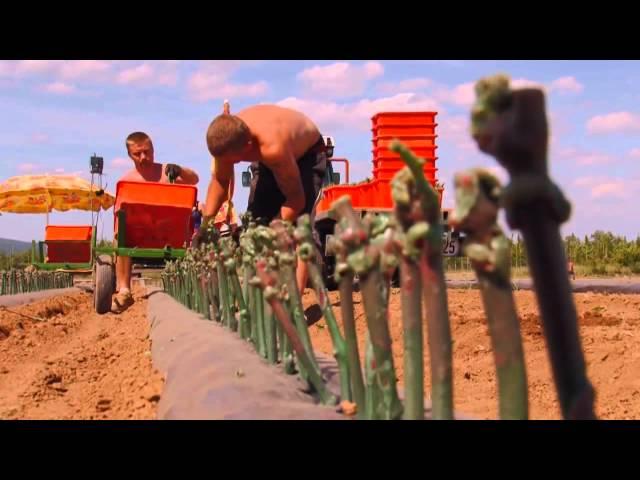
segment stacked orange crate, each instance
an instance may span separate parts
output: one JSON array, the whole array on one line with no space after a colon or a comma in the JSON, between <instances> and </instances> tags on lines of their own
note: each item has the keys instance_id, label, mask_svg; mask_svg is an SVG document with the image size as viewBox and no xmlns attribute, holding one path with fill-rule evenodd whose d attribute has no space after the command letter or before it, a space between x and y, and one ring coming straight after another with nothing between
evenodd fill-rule
<instances>
[{"instance_id":1,"label":"stacked orange crate","mask_svg":"<svg viewBox=\"0 0 640 480\"><path fill-rule=\"evenodd\" d=\"M390 181L397 172L405 165L399 155L389 150L390 143L395 139L399 140L412 150L416 155L425 159L424 171L425 176L433 186L436 181L436 138L435 129L437 125L435 122L436 112L386 112L377 114L372 118L373 146L373 174L375 179L386 181Z\"/></svg>"},{"instance_id":2,"label":"stacked orange crate","mask_svg":"<svg viewBox=\"0 0 640 480\"><path fill-rule=\"evenodd\" d=\"M45 231L45 240L48 262L55 263L86 263L91 261L91 244L93 229L92 225L84 226L69 226L47 225Z\"/></svg>"}]
</instances>

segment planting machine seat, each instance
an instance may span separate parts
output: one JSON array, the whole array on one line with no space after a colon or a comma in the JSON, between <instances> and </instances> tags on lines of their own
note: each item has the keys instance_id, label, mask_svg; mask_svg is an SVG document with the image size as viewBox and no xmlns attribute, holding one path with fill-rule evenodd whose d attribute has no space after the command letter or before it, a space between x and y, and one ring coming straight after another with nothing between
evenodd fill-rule
<instances>
[{"instance_id":1,"label":"planting machine seat","mask_svg":"<svg viewBox=\"0 0 640 480\"><path fill-rule=\"evenodd\" d=\"M107 313L111 306L111 299L115 289L115 268L114 255L142 259L153 259L170 260L183 257L191 239L193 227L191 213L197 198L197 187L188 185L121 181L117 183L114 213L115 248L98 248L94 271L94 305L97 313Z\"/></svg>"}]
</instances>

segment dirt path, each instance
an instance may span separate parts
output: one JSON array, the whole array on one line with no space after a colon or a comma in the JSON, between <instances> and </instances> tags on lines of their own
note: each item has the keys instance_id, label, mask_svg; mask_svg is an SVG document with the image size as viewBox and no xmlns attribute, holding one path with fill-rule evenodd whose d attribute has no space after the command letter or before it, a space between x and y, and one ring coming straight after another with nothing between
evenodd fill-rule
<instances>
[{"instance_id":1,"label":"dirt path","mask_svg":"<svg viewBox=\"0 0 640 480\"><path fill-rule=\"evenodd\" d=\"M586 357L589 377L597 390L596 410L599 417L605 419L640 419L640 327L640 295L577 293L575 297L579 314L580 330ZM476 417L489 419L497 417L497 401L494 359L479 292L475 290L460 290L448 289L452 328L454 372L454 402L456 410ZM560 419L560 413L534 295L528 291L516 291L515 297L521 322L529 387L530 418L535 419ZM394 361L400 382L403 381L401 309L399 291L395 288L391 297L391 314L390 327L393 344ZM331 354L332 348L326 323L322 320L310 328L314 348L326 354ZM364 334L366 325L360 294L356 293L354 299L361 357L364 350ZM425 392L430 391L429 353L425 346ZM338 321L341 319L337 293L332 291L331 296ZM305 307L314 302L314 295L308 289L304 297Z\"/></svg>"},{"instance_id":2,"label":"dirt path","mask_svg":"<svg viewBox=\"0 0 640 480\"><path fill-rule=\"evenodd\" d=\"M135 291L136 304L122 315L107 314L99 317L93 310L91 294L77 293L52 298L12 309L25 314L46 319L40 322L5 311L0 311L0 418L21 419L153 419L163 386L162 376L152 368L148 334L149 326L146 317L146 300L141 297L142 291Z\"/></svg>"},{"instance_id":3,"label":"dirt path","mask_svg":"<svg viewBox=\"0 0 640 480\"><path fill-rule=\"evenodd\" d=\"M92 309L90 293L74 293L14 308L18 312L46 319L42 322L0 310L0 418L23 419L153 419L163 386L162 376L152 368L146 300L136 290L136 304L123 315L96 315ZM602 419L640 419L640 333L640 295L579 293L575 295L589 376L597 391L596 413ZM457 410L479 418L497 418L497 403L494 360L478 290L449 290L448 292L454 345L454 402ZM532 419L558 419L560 415L534 297L531 291L516 291L515 296L521 322L530 391L530 411ZM403 380L402 349L402 333L398 290L393 290L390 307L394 360L401 384ZM309 328L315 349L330 355L332 348L326 323L322 320ZM365 326L360 294L355 294L357 325L362 355ZM430 389L429 354L425 352L425 391ZM303 299L307 306L314 301L314 295L308 290ZM340 314L336 294L331 296L339 322Z\"/></svg>"}]
</instances>

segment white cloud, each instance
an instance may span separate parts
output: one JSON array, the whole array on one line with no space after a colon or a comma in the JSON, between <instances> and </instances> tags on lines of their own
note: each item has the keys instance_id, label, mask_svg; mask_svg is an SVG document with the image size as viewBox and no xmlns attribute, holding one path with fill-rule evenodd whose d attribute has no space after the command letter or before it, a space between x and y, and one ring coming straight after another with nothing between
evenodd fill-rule
<instances>
[{"instance_id":1,"label":"white cloud","mask_svg":"<svg viewBox=\"0 0 640 480\"><path fill-rule=\"evenodd\" d=\"M41 87L43 91L59 95L65 95L73 93L76 91L76 87L74 85L68 84L61 82L54 82L45 85Z\"/></svg>"},{"instance_id":2,"label":"white cloud","mask_svg":"<svg viewBox=\"0 0 640 480\"><path fill-rule=\"evenodd\" d=\"M63 168L57 168L53 171L56 173L59 173L60 174L65 172L65 169Z\"/></svg>"},{"instance_id":3,"label":"white cloud","mask_svg":"<svg viewBox=\"0 0 640 480\"><path fill-rule=\"evenodd\" d=\"M111 71L113 62L97 60L75 60L71 61L55 60L23 60L17 61L5 62L0 69L0 75L9 75L19 77L38 75L51 74L54 78L62 80L72 80L86 78L91 78L95 79Z\"/></svg>"},{"instance_id":4,"label":"white cloud","mask_svg":"<svg viewBox=\"0 0 640 480\"><path fill-rule=\"evenodd\" d=\"M584 90L584 86L580 83L572 76L566 76L557 79L552 82L549 87L549 91L555 91L571 93L580 93Z\"/></svg>"},{"instance_id":5,"label":"white cloud","mask_svg":"<svg viewBox=\"0 0 640 480\"><path fill-rule=\"evenodd\" d=\"M591 199L605 199L603 198L624 199L636 197L640 190L640 181L632 178L626 179L616 178L603 175L598 176L586 176L577 178L573 182L573 186L584 188Z\"/></svg>"},{"instance_id":6,"label":"white cloud","mask_svg":"<svg viewBox=\"0 0 640 480\"><path fill-rule=\"evenodd\" d=\"M468 116L462 115L451 116L439 115L436 119L438 126L436 132L438 135L438 143L446 142L450 142L458 149L464 152L478 152L477 147L470 134L470 120Z\"/></svg>"},{"instance_id":7,"label":"white cloud","mask_svg":"<svg viewBox=\"0 0 640 480\"><path fill-rule=\"evenodd\" d=\"M632 113L622 111L624 112L615 112L603 115L599 115L591 118L587 123L587 131L592 134L622 133L640 131L640 116Z\"/></svg>"},{"instance_id":8,"label":"white cloud","mask_svg":"<svg viewBox=\"0 0 640 480\"><path fill-rule=\"evenodd\" d=\"M254 97L263 95L268 91L268 86L266 82L262 81L246 84L236 84L228 82L225 77L217 74L206 74L201 72L193 75L189 81L189 88L193 98L199 101L206 101L216 99L221 99L239 97Z\"/></svg>"},{"instance_id":9,"label":"white cloud","mask_svg":"<svg viewBox=\"0 0 640 480\"><path fill-rule=\"evenodd\" d=\"M29 142L33 144L45 144L50 142L50 138L47 134L41 133L35 133L29 138Z\"/></svg>"},{"instance_id":10,"label":"white cloud","mask_svg":"<svg viewBox=\"0 0 640 480\"><path fill-rule=\"evenodd\" d=\"M302 82L306 92L317 95L324 95L333 98L355 96L362 94L365 90L369 81L384 74L384 68L382 64L378 62L368 62L362 65L357 65L345 62L339 62L328 65L319 65L305 69L297 75L298 80Z\"/></svg>"},{"instance_id":11,"label":"white cloud","mask_svg":"<svg viewBox=\"0 0 640 480\"><path fill-rule=\"evenodd\" d=\"M453 87L441 85L434 86L434 97L438 100L442 102L456 105L460 107L469 107L475 102L475 81L460 84ZM512 89L535 88L542 89L546 94L553 91L578 93L582 91L584 87L573 77L562 77L557 79L546 85L541 82L521 77L519 78L512 78L509 83Z\"/></svg>"},{"instance_id":12,"label":"white cloud","mask_svg":"<svg viewBox=\"0 0 640 480\"><path fill-rule=\"evenodd\" d=\"M25 60L21 61L13 62L10 64L13 68L9 71L13 74L19 76L45 73L57 70L62 65L62 61L52 60Z\"/></svg>"},{"instance_id":13,"label":"white cloud","mask_svg":"<svg viewBox=\"0 0 640 480\"><path fill-rule=\"evenodd\" d=\"M64 79L77 79L91 77L95 78L111 71L112 67L112 62L96 60L82 60L78 61L65 61L59 68L59 74Z\"/></svg>"},{"instance_id":14,"label":"white cloud","mask_svg":"<svg viewBox=\"0 0 640 480\"><path fill-rule=\"evenodd\" d=\"M27 173L32 172L38 168L38 166L34 164L30 163L23 163L19 165L18 164L17 170L20 172Z\"/></svg>"},{"instance_id":15,"label":"white cloud","mask_svg":"<svg viewBox=\"0 0 640 480\"><path fill-rule=\"evenodd\" d=\"M174 86L177 82L179 61L150 61L142 63L128 60L124 61L80 60L65 61L57 60L25 60L23 61L7 61L0 63L0 76L15 78L32 77L42 77L48 79L52 84L57 83L67 84L71 81L81 81L87 83L111 83L119 85L140 85L153 86L157 85Z\"/></svg>"},{"instance_id":16,"label":"white cloud","mask_svg":"<svg viewBox=\"0 0 640 480\"><path fill-rule=\"evenodd\" d=\"M201 102L211 100L244 97L254 97L266 94L269 89L267 82L261 81L250 83L235 83L230 79L236 71L244 67L253 67L261 64L265 61L223 60L198 61L198 70L190 76L187 82L187 89L191 99Z\"/></svg>"},{"instance_id":17,"label":"white cloud","mask_svg":"<svg viewBox=\"0 0 640 480\"><path fill-rule=\"evenodd\" d=\"M412 78L396 82L389 82L383 83L377 86L378 91L383 94L391 95L399 93L403 93L420 91L432 85L432 80L425 78Z\"/></svg>"},{"instance_id":18,"label":"white cloud","mask_svg":"<svg viewBox=\"0 0 640 480\"><path fill-rule=\"evenodd\" d=\"M536 88L542 89L546 92L547 88L543 83L537 81L524 78L514 78L516 79L511 79L510 83L510 87L513 89Z\"/></svg>"},{"instance_id":19,"label":"white cloud","mask_svg":"<svg viewBox=\"0 0 640 480\"><path fill-rule=\"evenodd\" d=\"M475 101L475 81L460 84L453 87L439 85L434 88L434 97L441 102L455 105L461 107L470 107ZM531 88L540 88L546 91L545 85L536 81L523 78L516 78L510 80L510 85L512 89Z\"/></svg>"},{"instance_id":20,"label":"white cloud","mask_svg":"<svg viewBox=\"0 0 640 480\"><path fill-rule=\"evenodd\" d=\"M202 68L191 76L188 81L188 90L191 97L194 101L204 102L209 100L234 98L243 97L256 97L266 94L269 88L265 81L261 81L250 83L233 83L230 79L232 73L244 63L240 61L212 61L203 63Z\"/></svg>"},{"instance_id":21,"label":"white cloud","mask_svg":"<svg viewBox=\"0 0 640 480\"><path fill-rule=\"evenodd\" d=\"M575 162L579 165L585 166L596 165L600 165L612 163L616 160L613 157L607 154L594 152L579 155L575 158Z\"/></svg>"},{"instance_id":22,"label":"white cloud","mask_svg":"<svg viewBox=\"0 0 640 480\"><path fill-rule=\"evenodd\" d=\"M0 77L2 77L10 75L12 71L12 67L10 61L0 60Z\"/></svg>"},{"instance_id":23,"label":"white cloud","mask_svg":"<svg viewBox=\"0 0 640 480\"><path fill-rule=\"evenodd\" d=\"M241 68L259 66L265 62L262 60L207 60L205 61L199 61L198 66L200 71L211 73L216 73L230 75Z\"/></svg>"},{"instance_id":24,"label":"white cloud","mask_svg":"<svg viewBox=\"0 0 640 480\"><path fill-rule=\"evenodd\" d=\"M145 63L128 69L123 70L119 72L116 78L117 83L124 84L130 84L145 83L154 77L154 70L150 65Z\"/></svg>"},{"instance_id":25,"label":"white cloud","mask_svg":"<svg viewBox=\"0 0 640 480\"><path fill-rule=\"evenodd\" d=\"M474 82L463 83L452 88L446 87L439 87L434 93L435 98L445 103L449 103L463 107L469 107L474 103L475 99Z\"/></svg>"},{"instance_id":26,"label":"white cloud","mask_svg":"<svg viewBox=\"0 0 640 480\"><path fill-rule=\"evenodd\" d=\"M640 158L640 148L635 148L631 150L628 155L633 158Z\"/></svg>"},{"instance_id":27,"label":"white cloud","mask_svg":"<svg viewBox=\"0 0 640 480\"><path fill-rule=\"evenodd\" d=\"M591 197L595 199L596 198L608 197L625 198L629 196L628 188L627 184L623 181L612 181L610 182L602 183L591 188Z\"/></svg>"},{"instance_id":28,"label":"white cloud","mask_svg":"<svg viewBox=\"0 0 640 480\"><path fill-rule=\"evenodd\" d=\"M566 113L561 113L557 111L547 110L547 113L549 125L550 144L556 145L557 139L567 136L574 131L574 124Z\"/></svg>"},{"instance_id":29,"label":"white cloud","mask_svg":"<svg viewBox=\"0 0 640 480\"><path fill-rule=\"evenodd\" d=\"M122 70L116 75L116 83L123 85L140 85L149 86L153 85L172 86L176 85L178 77L177 72L178 63L171 62L155 62L153 65L148 62Z\"/></svg>"},{"instance_id":30,"label":"white cloud","mask_svg":"<svg viewBox=\"0 0 640 480\"><path fill-rule=\"evenodd\" d=\"M558 153L558 157L565 158L574 158L579 155L580 155L580 153L578 149L573 147L565 147L560 149Z\"/></svg>"},{"instance_id":31,"label":"white cloud","mask_svg":"<svg viewBox=\"0 0 640 480\"><path fill-rule=\"evenodd\" d=\"M110 161L111 166L118 168L124 168L128 167L132 165L132 160L131 160L127 158L117 157Z\"/></svg>"},{"instance_id":32,"label":"white cloud","mask_svg":"<svg viewBox=\"0 0 640 480\"><path fill-rule=\"evenodd\" d=\"M412 93L405 93L392 96L373 99L363 99L356 102L342 103L326 102L289 97L280 101L278 105L298 110L306 114L324 131L328 133L342 128L366 131L371 128L371 117L377 113L384 111L442 111L439 104L433 99L423 95Z\"/></svg>"},{"instance_id":33,"label":"white cloud","mask_svg":"<svg viewBox=\"0 0 640 480\"><path fill-rule=\"evenodd\" d=\"M599 177L590 176L587 176L583 177L579 177L574 180L573 183L576 186L589 186L593 185L599 181Z\"/></svg>"},{"instance_id":34,"label":"white cloud","mask_svg":"<svg viewBox=\"0 0 640 480\"><path fill-rule=\"evenodd\" d=\"M615 162L615 157L607 153L596 151L589 151L573 147L566 147L559 150L557 157L561 159L565 159L582 166L601 165L607 164Z\"/></svg>"},{"instance_id":35,"label":"white cloud","mask_svg":"<svg viewBox=\"0 0 640 480\"><path fill-rule=\"evenodd\" d=\"M178 75L177 70L173 72L168 72L162 73L158 75L156 83L163 86L175 86L178 82Z\"/></svg>"}]
</instances>

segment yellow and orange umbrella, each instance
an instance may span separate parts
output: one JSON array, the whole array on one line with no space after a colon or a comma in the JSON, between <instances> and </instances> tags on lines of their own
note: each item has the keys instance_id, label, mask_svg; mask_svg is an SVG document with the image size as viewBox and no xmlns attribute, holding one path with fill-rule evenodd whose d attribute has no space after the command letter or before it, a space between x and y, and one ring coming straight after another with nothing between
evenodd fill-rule
<instances>
[{"instance_id":1,"label":"yellow and orange umbrella","mask_svg":"<svg viewBox=\"0 0 640 480\"><path fill-rule=\"evenodd\" d=\"M99 187L80 177L69 175L25 175L10 178L0 184L0 212L13 213L48 213L54 210L61 211L77 210L90 211L108 210L114 205L115 199L113 195L100 191Z\"/></svg>"}]
</instances>

